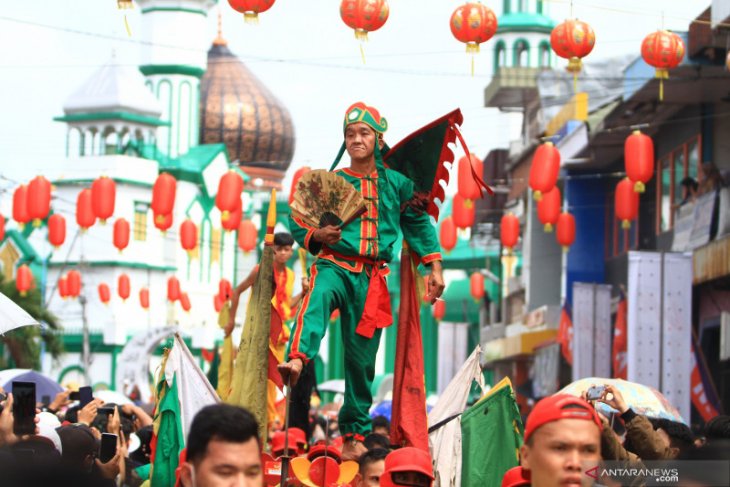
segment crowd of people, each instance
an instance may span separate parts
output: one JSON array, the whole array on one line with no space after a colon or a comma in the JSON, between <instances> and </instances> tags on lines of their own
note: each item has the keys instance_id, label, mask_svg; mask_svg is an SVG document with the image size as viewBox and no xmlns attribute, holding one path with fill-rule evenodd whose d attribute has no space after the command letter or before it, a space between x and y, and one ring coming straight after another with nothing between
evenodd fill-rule
<instances>
[{"instance_id":1,"label":"crowd of people","mask_svg":"<svg viewBox=\"0 0 730 487\"><path fill-rule=\"evenodd\" d=\"M585 485L590 467L604 461L624 462L637 468L653 460L724 460L726 478L730 479L730 416L716 416L698 435L683 423L639 415L626 404L619 390L607 384L597 402L561 393L538 401L528 416L524 428L524 442L519 452L519 465L505 473L501 487L576 485ZM37 405L35 434L20 436L13 433L13 395L3 393L0 421L0 485L31 487L36 485L121 486L135 487L148 484L152 443L152 417L144 408L133 404L106 404L97 398L82 407L69 400L70 390L57 395L51 403ZM272 432L266 445L259 440L257 420L246 409L218 403L200 410L191 425L177 471L177 485L185 487L244 486L264 486L265 473L281 473L281 459L302 457L311 462L324 455L342 465L342 436L338 436L336 423L313 413L309 433L297 427ZM372 432L364 437L356 476L343 484L355 487L393 486L429 487L440 484L430 455L422 450L410 447L398 448L390 444L388 420L382 416L374 418ZM107 432L118 437L116 452L108 461L100 459L100 439ZM599 479L601 485L643 485L643 479ZM716 485L690 475L674 485ZM618 412L613 418L604 417L594 405L600 401ZM290 485L304 485L290 471ZM279 481L268 476L266 484L275 485Z\"/></svg>"}]
</instances>

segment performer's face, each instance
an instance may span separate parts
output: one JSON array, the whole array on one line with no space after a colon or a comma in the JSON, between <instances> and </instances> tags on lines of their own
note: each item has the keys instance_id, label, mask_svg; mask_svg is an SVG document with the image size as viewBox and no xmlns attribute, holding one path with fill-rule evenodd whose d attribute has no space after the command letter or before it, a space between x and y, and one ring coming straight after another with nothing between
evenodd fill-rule
<instances>
[{"instance_id":1,"label":"performer's face","mask_svg":"<svg viewBox=\"0 0 730 487\"><path fill-rule=\"evenodd\" d=\"M374 152L375 144L378 139L376 133L371 127L364 123L360 122L356 122L347 126L345 130L345 143L348 154L352 160L357 161L372 159Z\"/></svg>"},{"instance_id":2,"label":"performer's face","mask_svg":"<svg viewBox=\"0 0 730 487\"><path fill-rule=\"evenodd\" d=\"M275 261L279 264L286 264L291 257L293 253L292 246L288 245L278 245L274 247L274 255Z\"/></svg>"}]
</instances>

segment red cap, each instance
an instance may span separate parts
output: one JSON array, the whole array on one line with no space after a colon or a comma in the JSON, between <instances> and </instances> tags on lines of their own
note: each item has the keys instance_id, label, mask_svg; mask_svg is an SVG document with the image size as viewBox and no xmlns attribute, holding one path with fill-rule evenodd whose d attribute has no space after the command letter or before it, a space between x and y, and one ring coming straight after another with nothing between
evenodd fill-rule
<instances>
[{"instance_id":1,"label":"red cap","mask_svg":"<svg viewBox=\"0 0 730 487\"><path fill-rule=\"evenodd\" d=\"M274 456L277 457L283 454L285 449L285 433L282 431L278 431L273 434L271 441L271 451ZM290 433L289 444L289 451L295 452L297 450L295 440Z\"/></svg>"},{"instance_id":2,"label":"red cap","mask_svg":"<svg viewBox=\"0 0 730 487\"><path fill-rule=\"evenodd\" d=\"M289 427L290 443L293 439L293 441L296 445L300 447L304 447L307 443L306 436L305 432L301 429L296 427Z\"/></svg>"},{"instance_id":3,"label":"red cap","mask_svg":"<svg viewBox=\"0 0 730 487\"><path fill-rule=\"evenodd\" d=\"M530 478L529 471L523 470L521 466L517 466L510 469L504 474L502 481L501 487L530 487Z\"/></svg>"},{"instance_id":4,"label":"red cap","mask_svg":"<svg viewBox=\"0 0 730 487\"><path fill-rule=\"evenodd\" d=\"M339 463L341 462L341 455L338 449L336 447L319 444L311 447L307 455L307 459L311 461L318 457L325 455L325 450L327 456L331 457Z\"/></svg>"},{"instance_id":5,"label":"red cap","mask_svg":"<svg viewBox=\"0 0 730 487\"><path fill-rule=\"evenodd\" d=\"M427 476L432 480L434 480L433 470L431 457L426 451L413 447L405 447L393 451L386 456L383 475L381 477L381 486L390 486L397 485L392 482L391 473L396 472L410 471L422 473Z\"/></svg>"},{"instance_id":6,"label":"red cap","mask_svg":"<svg viewBox=\"0 0 730 487\"><path fill-rule=\"evenodd\" d=\"M544 424L563 419L581 419L594 422L602 430L602 423L595 410L592 406L581 398L566 394L557 394L545 398L537 403L528 417L526 423L524 437L524 441L527 442L534 431Z\"/></svg>"}]
</instances>

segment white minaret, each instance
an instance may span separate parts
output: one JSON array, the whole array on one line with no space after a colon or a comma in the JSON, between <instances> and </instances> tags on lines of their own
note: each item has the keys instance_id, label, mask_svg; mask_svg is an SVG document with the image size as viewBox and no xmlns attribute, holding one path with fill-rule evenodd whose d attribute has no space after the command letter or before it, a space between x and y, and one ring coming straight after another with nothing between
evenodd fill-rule
<instances>
[{"instance_id":1,"label":"white minaret","mask_svg":"<svg viewBox=\"0 0 730 487\"><path fill-rule=\"evenodd\" d=\"M187 152L190 147L197 145L199 131L198 120L199 87L201 78L207 67L207 48L209 44L207 25L209 11L216 5L216 0L136 0L142 14L142 39L140 71L147 77L147 86L160 101L163 108L162 119L170 122L169 128L158 130L158 149L172 158Z\"/></svg>"}]
</instances>

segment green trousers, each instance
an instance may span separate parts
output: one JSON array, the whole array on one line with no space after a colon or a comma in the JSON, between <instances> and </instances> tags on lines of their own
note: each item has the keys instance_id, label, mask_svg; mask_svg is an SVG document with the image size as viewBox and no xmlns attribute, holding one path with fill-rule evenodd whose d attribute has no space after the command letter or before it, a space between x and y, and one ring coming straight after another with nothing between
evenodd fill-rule
<instances>
[{"instance_id":1,"label":"green trousers","mask_svg":"<svg viewBox=\"0 0 730 487\"><path fill-rule=\"evenodd\" d=\"M290 337L288 357L311 360L318 354L321 341L325 333L331 313L336 309L340 310L345 365L345 387L344 402L339 414L339 429L343 435L351 433L366 436L371 430L371 420L368 412L372 404L371 386L374 378L376 356L380 340L382 329L377 329L371 340L354 333L362 315L369 284L368 272L355 273L342 268L331 262L320 259L312 266L310 280L310 291L305 297L297 313L293 330Z\"/></svg>"}]
</instances>

